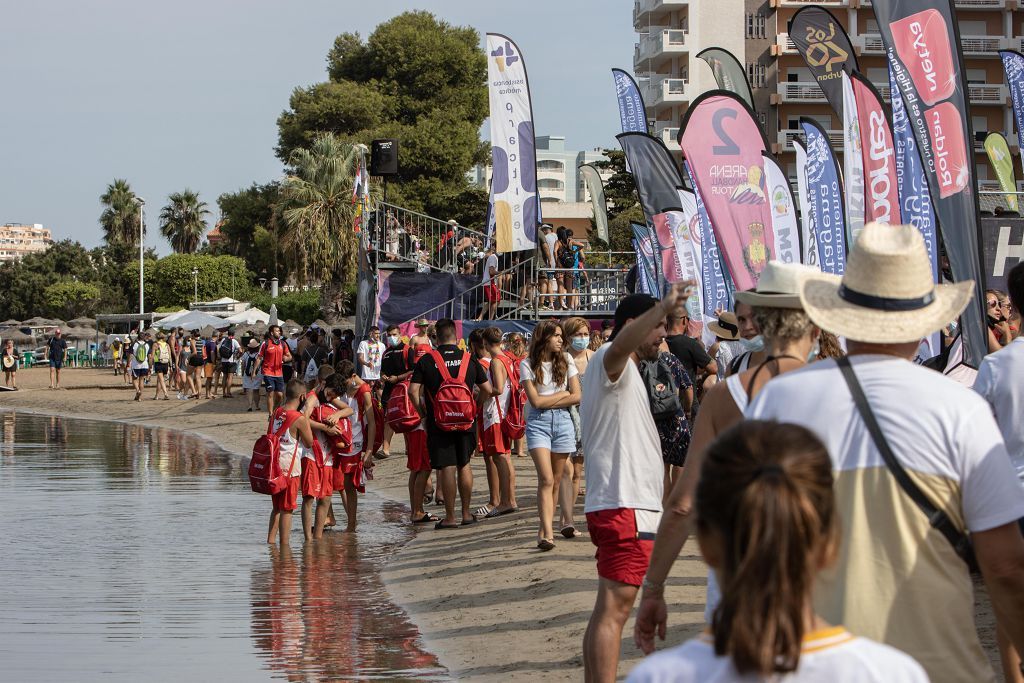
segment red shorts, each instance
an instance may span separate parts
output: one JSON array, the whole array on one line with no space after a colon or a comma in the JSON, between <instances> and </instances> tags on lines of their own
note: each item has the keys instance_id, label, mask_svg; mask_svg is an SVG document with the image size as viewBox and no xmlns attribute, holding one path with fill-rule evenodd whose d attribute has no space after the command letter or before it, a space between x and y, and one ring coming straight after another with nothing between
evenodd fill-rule
<instances>
[{"instance_id":1,"label":"red shorts","mask_svg":"<svg viewBox=\"0 0 1024 683\"><path fill-rule=\"evenodd\" d=\"M304 497L311 496L315 498L322 498L330 495L332 491L333 477L328 469L316 463L316 461L308 458L302 458L301 491Z\"/></svg>"},{"instance_id":2,"label":"red shorts","mask_svg":"<svg viewBox=\"0 0 1024 683\"><path fill-rule=\"evenodd\" d=\"M488 303L498 303L501 299L501 293L497 283L493 279L491 282L484 286L484 290L485 298Z\"/></svg>"},{"instance_id":3,"label":"red shorts","mask_svg":"<svg viewBox=\"0 0 1024 683\"><path fill-rule=\"evenodd\" d=\"M483 430L481 451L485 454L490 456L511 453L511 448L502 430L500 423L489 426Z\"/></svg>"},{"instance_id":4,"label":"red shorts","mask_svg":"<svg viewBox=\"0 0 1024 683\"><path fill-rule=\"evenodd\" d=\"M429 472L431 469L429 454L427 446L427 435L425 430L421 429L417 429L405 434L405 438L407 454L407 469L416 472Z\"/></svg>"},{"instance_id":5,"label":"red shorts","mask_svg":"<svg viewBox=\"0 0 1024 683\"><path fill-rule=\"evenodd\" d=\"M653 533L650 538L639 538L634 509L619 508L586 513L588 528L592 542L597 546L596 558L599 576L616 582L639 587L648 568L654 543Z\"/></svg>"},{"instance_id":6,"label":"red shorts","mask_svg":"<svg viewBox=\"0 0 1024 683\"><path fill-rule=\"evenodd\" d=\"M286 511L290 512L296 509L297 505L297 499L300 488L300 481L301 477L295 476L290 478L289 483L287 488L279 493L272 495L273 511Z\"/></svg>"},{"instance_id":7,"label":"red shorts","mask_svg":"<svg viewBox=\"0 0 1024 683\"><path fill-rule=\"evenodd\" d=\"M338 475L342 476L339 488L339 482L335 481L335 486L338 491L343 487L343 474L353 474L358 467L362 457L361 453L353 455L339 455L334 456L335 460L335 470Z\"/></svg>"}]
</instances>

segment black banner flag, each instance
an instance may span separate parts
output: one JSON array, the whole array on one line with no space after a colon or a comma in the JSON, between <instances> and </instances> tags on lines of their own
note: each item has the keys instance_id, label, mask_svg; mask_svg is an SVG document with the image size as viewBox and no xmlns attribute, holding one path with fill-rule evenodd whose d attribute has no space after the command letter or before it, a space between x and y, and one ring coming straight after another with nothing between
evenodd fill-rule
<instances>
[{"instance_id":1,"label":"black banner flag","mask_svg":"<svg viewBox=\"0 0 1024 683\"><path fill-rule=\"evenodd\" d=\"M799 9L790 20L788 28L790 38L794 43L832 107L843 121L843 71L850 73L858 69L857 57L848 35L839 20L827 10L817 5Z\"/></svg>"}]
</instances>

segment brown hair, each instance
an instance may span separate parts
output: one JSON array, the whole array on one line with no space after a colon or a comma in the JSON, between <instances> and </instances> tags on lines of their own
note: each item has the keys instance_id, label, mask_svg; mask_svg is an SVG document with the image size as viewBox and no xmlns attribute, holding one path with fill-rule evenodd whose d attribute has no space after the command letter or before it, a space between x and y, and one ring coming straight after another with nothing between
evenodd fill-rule
<instances>
[{"instance_id":1,"label":"brown hair","mask_svg":"<svg viewBox=\"0 0 1024 683\"><path fill-rule=\"evenodd\" d=\"M342 360L337 363L335 367L336 372L342 379L347 381L349 378L356 374L354 363L348 360Z\"/></svg>"},{"instance_id":2,"label":"brown hair","mask_svg":"<svg viewBox=\"0 0 1024 683\"><path fill-rule=\"evenodd\" d=\"M529 364L535 376L541 379L541 363L545 360L544 356L546 352L549 340L555 335L556 331L560 332L561 330L558 322L551 320L545 320L538 323L534 329L529 352ZM556 386L567 380L568 364L564 353L555 353L551 359L551 375L550 379Z\"/></svg>"},{"instance_id":3,"label":"brown hair","mask_svg":"<svg viewBox=\"0 0 1024 683\"><path fill-rule=\"evenodd\" d=\"M832 358L839 358L846 355L839 343L838 338L833 334L824 330L820 330L818 359L821 360Z\"/></svg>"},{"instance_id":4,"label":"brown hair","mask_svg":"<svg viewBox=\"0 0 1024 683\"><path fill-rule=\"evenodd\" d=\"M301 380L296 378L290 380L286 385L285 397L286 401L292 401L303 397L307 391L305 383Z\"/></svg>"},{"instance_id":5,"label":"brown hair","mask_svg":"<svg viewBox=\"0 0 1024 683\"><path fill-rule=\"evenodd\" d=\"M563 342L573 335L578 334L581 327L589 336L590 332L590 325L584 318L575 316L564 319L561 323L561 327L563 335Z\"/></svg>"},{"instance_id":6,"label":"brown hair","mask_svg":"<svg viewBox=\"0 0 1024 683\"><path fill-rule=\"evenodd\" d=\"M507 346L509 351L518 358L522 358L526 355L527 347L524 337L520 333L514 332L507 337Z\"/></svg>"},{"instance_id":7,"label":"brown hair","mask_svg":"<svg viewBox=\"0 0 1024 683\"><path fill-rule=\"evenodd\" d=\"M483 328L482 335L484 343L488 346L492 346L501 343L503 336L502 332L499 327L492 326L484 329Z\"/></svg>"},{"instance_id":8,"label":"brown hair","mask_svg":"<svg viewBox=\"0 0 1024 683\"><path fill-rule=\"evenodd\" d=\"M763 676L797 670L804 633L804 615L811 596L815 574L834 554L838 531L833 489L832 464L824 444L806 428L791 424L746 420L725 431L707 450L696 495L697 530L702 545L714 540L720 545L717 570L723 596L712 616L712 629L716 654L729 656L740 674L754 673Z\"/></svg>"},{"instance_id":9,"label":"brown hair","mask_svg":"<svg viewBox=\"0 0 1024 683\"><path fill-rule=\"evenodd\" d=\"M468 347L474 357L480 357L486 350L484 343L484 336L483 331L480 327L471 331L468 337Z\"/></svg>"}]
</instances>

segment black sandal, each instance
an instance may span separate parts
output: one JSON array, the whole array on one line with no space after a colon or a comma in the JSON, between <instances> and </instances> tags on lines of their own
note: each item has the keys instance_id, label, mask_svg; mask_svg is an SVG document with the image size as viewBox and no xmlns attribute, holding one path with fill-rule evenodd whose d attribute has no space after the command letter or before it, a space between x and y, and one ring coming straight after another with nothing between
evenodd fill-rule
<instances>
[{"instance_id":1,"label":"black sandal","mask_svg":"<svg viewBox=\"0 0 1024 683\"><path fill-rule=\"evenodd\" d=\"M438 522L439 518L429 513L425 513L424 516L418 519L413 519L411 524L424 524L432 522Z\"/></svg>"},{"instance_id":2,"label":"black sandal","mask_svg":"<svg viewBox=\"0 0 1024 683\"><path fill-rule=\"evenodd\" d=\"M549 551L555 548L554 540L545 539L541 539L537 544L538 549L542 551Z\"/></svg>"}]
</instances>

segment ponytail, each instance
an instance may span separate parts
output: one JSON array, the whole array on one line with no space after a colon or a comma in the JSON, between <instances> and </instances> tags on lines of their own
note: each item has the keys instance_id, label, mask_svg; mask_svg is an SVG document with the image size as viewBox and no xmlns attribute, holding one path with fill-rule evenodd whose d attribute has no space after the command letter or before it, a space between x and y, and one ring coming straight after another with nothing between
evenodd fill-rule
<instances>
[{"instance_id":1,"label":"ponytail","mask_svg":"<svg viewBox=\"0 0 1024 683\"><path fill-rule=\"evenodd\" d=\"M795 425L746 420L722 434L708 449L696 497L698 531L703 542L718 540L718 572L723 596L711 619L716 655L729 655L739 674L769 675L797 670L815 574L835 543L836 533L831 462L824 446L811 432Z\"/></svg>"}]
</instances>

